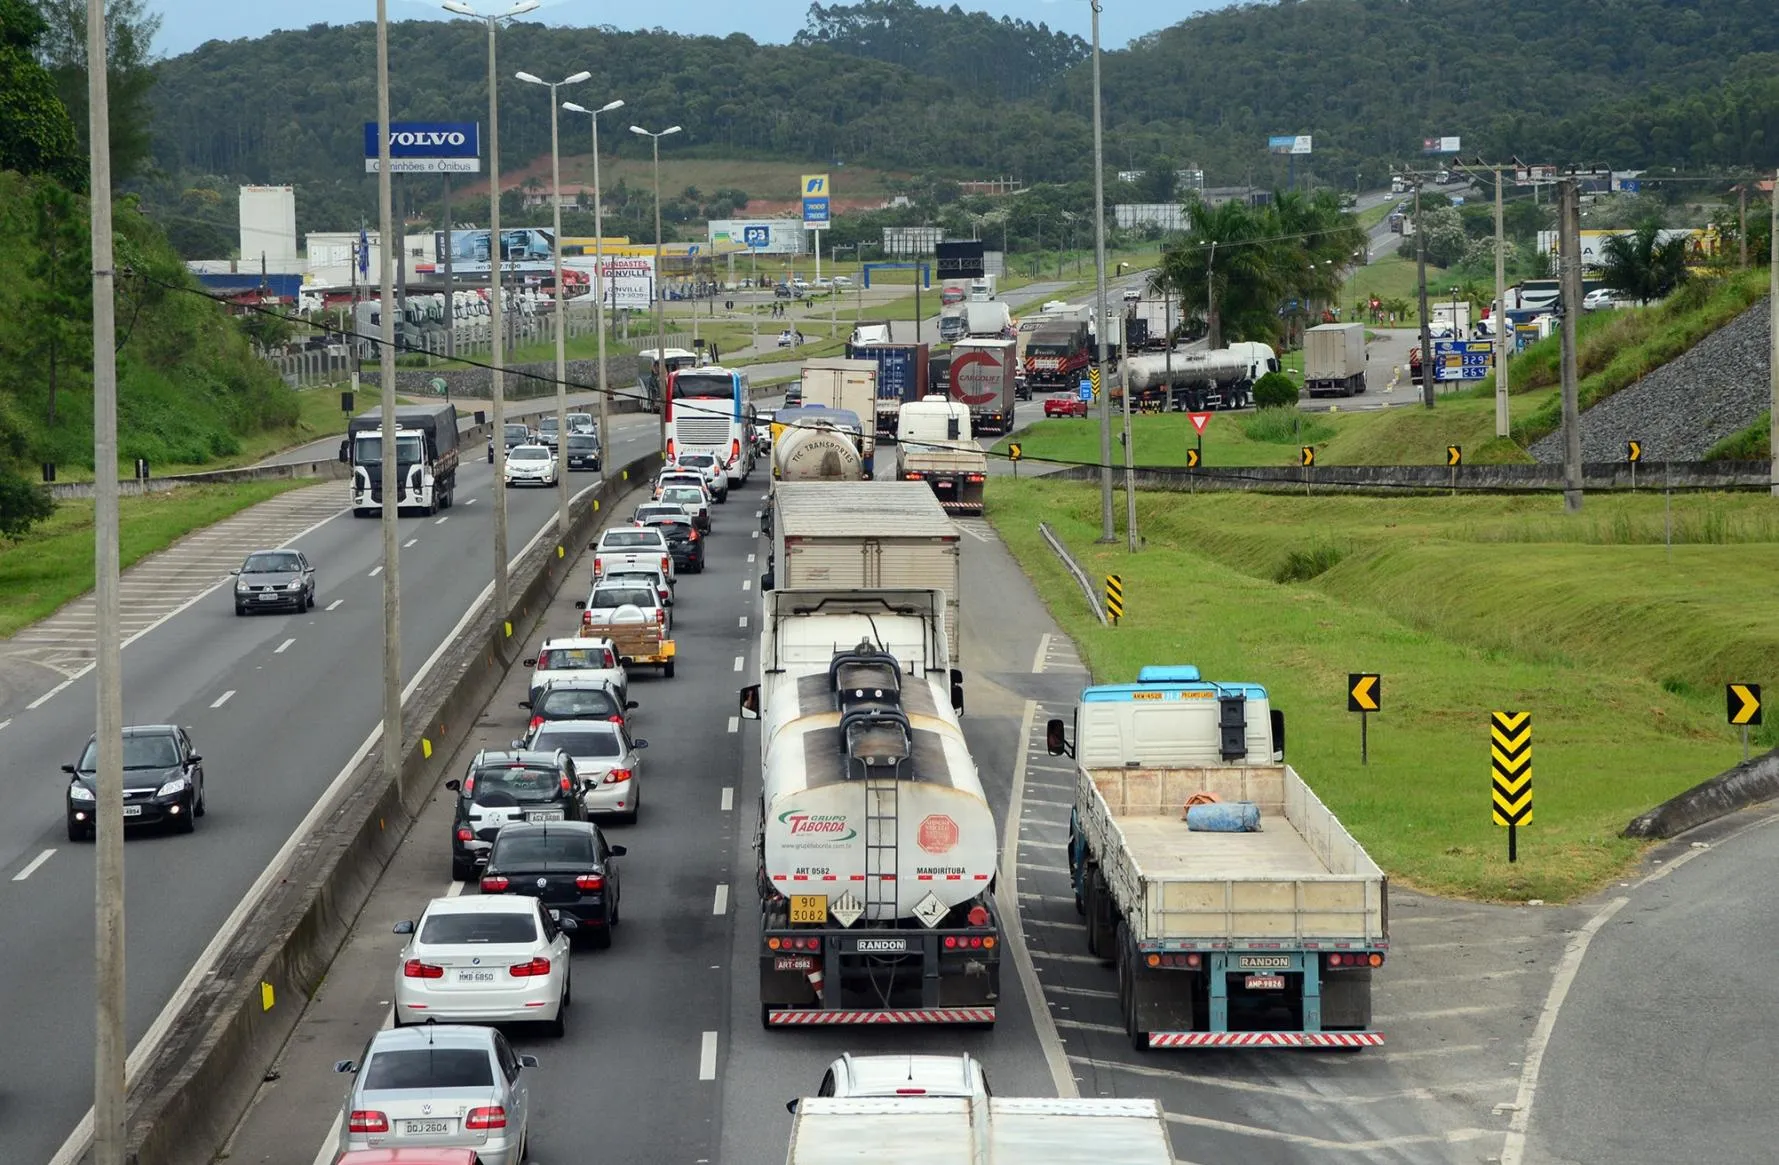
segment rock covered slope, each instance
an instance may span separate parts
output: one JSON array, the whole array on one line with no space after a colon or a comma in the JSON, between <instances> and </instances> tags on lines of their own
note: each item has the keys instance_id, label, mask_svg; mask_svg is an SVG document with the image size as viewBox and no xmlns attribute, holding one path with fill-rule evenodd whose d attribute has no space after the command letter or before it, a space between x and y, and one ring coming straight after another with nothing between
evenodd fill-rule
<instances>
[{"instance_id":1,"label":"rock covered slope","mask_svg":"<svg viewBox=\"0 0 1779 1165\"><path fill-rule=\"evenodd\" d=\"M1581 417L1583 461L1590 462L1622 461L1628 440L1641 440L1644 461L1699 461L1714 444L1755 422L1770 405L1769 362L1769 301L1764 298L1680 357L1587 410ZM1560 430L1535 443L1530 451L1539 462L1556 463L1562 460L1562 435Z\"/></svg>"}]
</instances>

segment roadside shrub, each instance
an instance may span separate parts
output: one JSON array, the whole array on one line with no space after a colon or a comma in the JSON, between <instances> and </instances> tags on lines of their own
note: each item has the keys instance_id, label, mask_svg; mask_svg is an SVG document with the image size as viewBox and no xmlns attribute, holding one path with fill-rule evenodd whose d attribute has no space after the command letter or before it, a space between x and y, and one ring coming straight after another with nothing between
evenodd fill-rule
<instances>
[{"instance_id":1,"label":"roadside shrub","mask_svg":"<svg viewBox=\"0 0 1779 1165\"><path fill-rule=\"evenodd\" d=\"M1254 385L1253 396L1256 406L1261 409L1272 407L1295 406L1298 400L1299 392L1297 385L1289 376L1281 372L1270 372L1260 378Z\"/></svg>"},{"instance_id":2,"label":"roadside shrub","mask_svg":"<svg viewBox=\"0 0 1779 1165\"><path fill-rule=\"evenodd\" d=\"M1274 581L1283 584L1312 580L1336 565L1345 557L1345 551L1331 544L1321 544L1306 550L1291 550L1274 573Z\"/></svg>"},{"instance_id":3,"label":"roadside shrub","mask_svg":"<svg viewBox=\"0 0 1779 1165\"><path fill-rule=\"evenodd\" d=\"M1314 444L1327 441L1335 435L1335 430L1317 415L1304 413L1293 406L1261 407L1251 414L1240 416L1237 423L1245 436L1252 441L1287 445Z\"/></svg>"}]
</instances>

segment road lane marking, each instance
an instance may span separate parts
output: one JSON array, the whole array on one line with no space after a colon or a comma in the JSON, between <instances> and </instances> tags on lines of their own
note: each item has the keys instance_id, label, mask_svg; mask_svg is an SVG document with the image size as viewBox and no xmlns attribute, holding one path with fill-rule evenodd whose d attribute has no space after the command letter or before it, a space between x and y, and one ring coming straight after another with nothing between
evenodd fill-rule
<instances>
[{"instance_id":1,"label":"road lane marking","mask_svg":"<svg viewBox=\"0 0 1779 1165\"><path fill-rule=\"evenodd\" d=\"M756 562L756 555L753 553L749 553L746 560L750 565Z\"/></svg>"},{"instance_id":2,"label":"road lane marking","mask_svg":"<svg viewBox=\"0 0 1779 1165\"><path fill-rule=\"evenodd\" d=\"M274 654L279 654L284 652L295 643L294 638L288 638L274 649Z\"/></svg>"},{"instance_id":3,"label":"road lane marking","mask_svg":"<svg viewBox=\"0 0 1779 1165\"><path fill-rule=\"evenodd\" d=\"M743 591L747 591L751 589L751 580L743 580L741 584L741 588Z\"/></svg>"},{"instance_id":4,"label":"road lane marking","mask_svg":"<svg viewBox=\"0 0 1779 1165\"><path fill-rule=\"evenodd\" d=\"M1052 637L1050 633L1043 633L1041 637L1034 655L1033 664L1031 670L1034 674L1043 672L1047 656L1048 656Z\"/></svg>"},{"instance_id":5,"label":"road lane marking","mask_svg":"<svg viewBox=\"0 0 1779 1165\"><path fill-rule=\"evenodd\" d=\"M1052 984L1045 989L1050 993L1059 993L1091 998L1114 1000L1118 998L1117 993L1112 991L1081 987Z\"/></svg>"},{"instance_id":6,"label":"road lane marking","mask_svg":"<svg viewBox=\"0 0 1779 1165\"><path fill-rule=\"evenodd\" d=\"M402 548L410 548L417 544L418 539L417 538L411 538L402 544Z\"/></svg>"},{"instance_id":7,"label":"road lane marking","mask_svg":"<svg viewBox=\"0 0 1779 1165\"><path fill-rule=\"evenodd\" d=\"M473 498L469 498L464 500L462 504L467 505L474 505L477 499Z\"/></svg>"},{"instance_id":8,"label":"road lane marking","mask_svg":"<svg viewBox=\"0 0 1779 1165\"><path fill-rule=\"evenodd\" d=\"M751 532L750 537L756 539L759 537L760 532L757 530Z\"/></svg>"},{"instance_id":9,"label":"road lane marking","mask_svg":"<svg viewBox=\"0 0 1779 1165\"><path fill-rule=\"evenodd\" d=\"M371 570L369 573L369 577L375 577L381 574L384 566L380 565Z\"/></svg>"},{"instance_id":10,"label":"road lane marking","mask_svg":"<svg viewBox=\"0 0 1779 1165\"><path fill-rule=\"evenodd\" d=\"M0 720L0 730L2 730L12 723L12 720L9 718L4 720Z\"/></svg>"},{"instance_id":11,"label":"road lane marking","mask_svg":"<svg viewBox=\"0 0 1779 1165\"><path fill-rule=\"evenodd\" d=\"M236 689L231 689L226 691L214 701L210 706L211 709L215 709L220 708L230 700L236 693Z\"/></svg>"},{"instance_id":12,"label":"road lane marking","mask_svg":"<svg viewBox=\"0 0 1779 1165\"><path fill-rule=\"evenodd\" d=\"M735 733L739 731L739 716L732 716L728 718L727 729L728 733Z\"/></svg>"},{"instance_id":13,"label":"road lane marking","mask_svg":"<svg viewBox=\"0 0 1779 1165\"><path fill-rule=\"evenodd\" d=\"M1498 1136L1499 1131L1483 1129L1458 1129L1443 1133L1411 1134L1365 1141L1337 1141L1255 1125L1247 1125L1194 1115L1165 1112L1165 1119L1172 1123L1243 1136L1271 1139L1290 1144L1327 1151L1363 1152L1428 1144L1450 1144Z\"/></svg>"},{"instance_id":14,"label":"road lane marking","mask_svg":"<svg viewBox=\"0 0 1779 1165\"><path fill-rule=\"evenodd\" d=\"M344 599L336 599L329 604L324 610L330 612L342 605Z\"/></svg>"},{"instance_id":15,"label":"road lane marking","mask_svg":"<svg viewBox=\"0 0 1779 1165\"><path fill-rule=\"evenodd\" d=\"M728 908L729 888L726 883L718 883L715 890L712 915L720 916L725 914Z\"/></svg>"},{"instance_id":16,"label":"road lane marking","mask_svg":"<svg viewBox=\"0 0 1779 1165\"><path fill-rule=\"evenodd\" d=\"M748 622L748 617L744 615L739 617L739 622L738 627L741 629L746 629Z\"/></svg>"},{"instance_id":17,"label":"road lane marking","mask_svg":"<svg viewBox=\"0 0 1779 1165\"><path fill-rule=\"evenodd\" d=\"M729 812L733 810L733 805L734 791L733 787L723 787L721 791L721 803L720 807L722 812Z\"/></svg>"},{"instance_id":18,"label":"road lane marking","mask_svg":"<svg viewBox=\"0 0 1779 1165\"><path fill-rule=\"evenodd\" d=\"M738 672L742 671L745 663L745 657L739 655L734 658L733 671Z\"/></svg>"},{"instance_id":19,"label":"road lane marking","mask_svg":"<svg viewBox=\"0 0 1779 1165\"><path fill-rule=\"evenodd\" d=\"M1102 1033L1123 1036L1127 1034L1124 1028L1111 1025L1060 1018L1052 1018L1052 1023L1061 1028Z\"/></svg>"},{"instance_id":20,"label":"road lane marking","mask_svg":"<svg viewBox=\"0 0 1779 1165\"><path fill-rule=\"evenodd\" d=\"M1095 956L1040 950L1033 950L1029 952L1033 959L1043 959L1090 965L1103 968L1105 964L1103 960ZM1032 998L1041 997L1041 992Z\"/></svg>"},{"instance_id":21,"label":"road lane marking","mask_svg":"<svg viewBox=\"0 0 1779 1165\"><path fill-rule=\"evenodd\" d=\"M436 526L441 525L448 521L449 521L450 515L444 515L435 520L434 525Z\"/></svg>"},{"instance_id":22,"label":"road lane marking","mask_svg":"<svg viewBox=\"0 0 1779 1165\"><path fill-rule=\"evenodd\" d=\"M699 1066L699 1079L705 1081L714 1080L716 1075L717 1041L718 1035L717 1031L705 1031L702 1036Z\"/></svg>"},{"instance_id":23,"label":"road lane marking","mask_svg":"<svg viewBox=\"0 0 1779 1165\"><path fill-rule=\"evenodd\" d=\"M57 851L52 847L43 850L16 874L12 878L12 882L21 882L27 879Z\"/></svg>"}]
</instances>

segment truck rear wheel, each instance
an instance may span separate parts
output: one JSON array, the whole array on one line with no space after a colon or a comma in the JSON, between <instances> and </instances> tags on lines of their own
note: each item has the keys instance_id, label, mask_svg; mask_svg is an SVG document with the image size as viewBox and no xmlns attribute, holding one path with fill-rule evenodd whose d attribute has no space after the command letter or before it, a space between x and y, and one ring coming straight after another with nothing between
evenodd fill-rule
<instances>
[{"instance_id":1,"label":"truck rear wheel","mask_svg":"<svg viewBox=\"0 0 1779 1165\"><path fill-rule=\"evenodd\" d=\"M1148 1051L1148 1033L1138 1030L1135 973L1136 953L1126 927L1120 922L1115 939L1116 961L1119 1002L1126 1032L1135 1050Z\"/></svg>"}]
</instances>

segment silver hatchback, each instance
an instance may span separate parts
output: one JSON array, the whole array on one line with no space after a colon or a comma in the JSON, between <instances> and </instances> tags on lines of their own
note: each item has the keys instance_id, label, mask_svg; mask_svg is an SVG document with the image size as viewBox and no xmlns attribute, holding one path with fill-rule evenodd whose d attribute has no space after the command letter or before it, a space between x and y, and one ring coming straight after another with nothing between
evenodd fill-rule
<instances>
[{"instance_id":1,"label":"silver hatchback","mask_svg":"<svg viewBox=\"0 0 1779 1165\"><path fill-rule=\"evenodd\" d=\"M559 720L542 723L533 733L528 748L566 751L574 762L576 773L583 783L583 804L589 815L614 816L626 823L636 823L640 812L641 750L648 748L647 740L631 738L625 725L604 720Z\"/></svg>"},{"instance_id":2,"label":"silver hatchback","mask_svg":"<svg viewBox=\"0 0 1779 1165\"><path fill-rule=\"evenodd\" d=\"M524 1071L538 1066L535 1057L516 1054L500 1031L483 1027L430 1024L379 1031L370 1041L360 1062L337 1061L335 1071L356 1074L340 1115L340 1152L385 1148L472 1148L484 1165L519 1165L524 1159L528 1131L529 1091Z\"/></svg>"}]
</instances>

